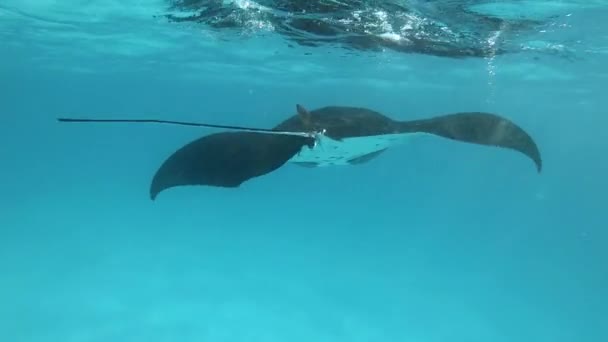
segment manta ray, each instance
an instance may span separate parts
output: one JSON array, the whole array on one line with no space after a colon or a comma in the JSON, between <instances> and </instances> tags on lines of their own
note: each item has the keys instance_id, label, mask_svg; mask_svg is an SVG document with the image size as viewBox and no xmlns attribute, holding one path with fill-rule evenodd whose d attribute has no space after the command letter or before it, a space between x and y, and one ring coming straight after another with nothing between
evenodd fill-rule
<instances>
[{"instance_id":1,"label":"manta ray","mask_svg":"<svg viewBox=\"0 0 608 342\"><path fill-rule=\"evenodd\" d=\"M311 168L335 166L356 165L369 162L387 150L405 142L413 135L425 134L462 142L504 148L519 152L533 161L538 172L542 171L542 159L536 143L528 133L507 118L495 114L482 112L461 112L415 120L399 121L373 110L359 107L327 106L309 111L298 103L296 113L271 129L256 128L150 119L137 120L121 119L82 119L58 118L62 122L145 122L221 128L226 130L201 137L188 143L171 154L160 166L153 176L149 191L150 199L155 200L160 193L168 189L180 186L209 186L235 188L256 177L267 175L288 163Z\"/></svg>"}]
</instances>

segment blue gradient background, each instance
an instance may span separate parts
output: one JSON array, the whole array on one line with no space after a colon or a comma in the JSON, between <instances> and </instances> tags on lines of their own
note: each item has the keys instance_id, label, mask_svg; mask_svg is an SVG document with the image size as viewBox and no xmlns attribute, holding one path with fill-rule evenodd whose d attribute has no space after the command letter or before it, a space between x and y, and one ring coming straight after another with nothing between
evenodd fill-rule
<instances>
[{"instance_id":1,"label":"blue gradient background","mask_svg":"<svg viewBox=\"0 0 608 342\"><path fill-rule=\"evenodd\" d=\"M276 74L249 67L257 58L214 56L216 65L205 67L205 56L237 51L239 46L194 47L189 65L179 61L164 64L178 53L173 49L106 57L113 52L79 47L80 40L54 37L48 45L29 20L13 13L3 12L0 76L0 341L318 341L472 341L599 342L608 340L607 182L605 87L607 81L605 25L591 19L601 17L597 10L574 14L565 38L597 32L595 43L579 47L571 60L549 55L535 59L525 53L488 60L452 60L414 55L381 54L380 58L307 56L287 51L276 61L260 58L265 68L276 66ZM68 125L55 122L58 116L149 117L268 127L294 113L297 102L311 109L329 104L365 106L402 120L460 111L490 111L509 117L534 135L543 154L544 170L539 176L530 161L513 152L425 137L393 149L366 165L311 170L289 165L268 176L251 180L239 189L175 188L150 201L147 190L154 171L171 152L210 130L150 125ZM89 37L121 29L106 22L82 25ZM269 54L273 42L251 40L244 48ZM182 53L199 38L194 34L176 43ZM200 69L187 69L198 62Z\"/></svg>"}]
</instances>

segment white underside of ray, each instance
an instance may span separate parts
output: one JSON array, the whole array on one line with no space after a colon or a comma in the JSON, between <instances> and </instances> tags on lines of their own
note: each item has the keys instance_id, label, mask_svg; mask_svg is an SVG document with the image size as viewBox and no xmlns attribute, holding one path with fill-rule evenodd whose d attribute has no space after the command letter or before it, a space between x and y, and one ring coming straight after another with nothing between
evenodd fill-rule
<instances>
[{"instance_id":1,"label":"white underside of ray","mask_svg":"<svg viewBox=\"0 0 608 342\"><path fill-rule=\"evenodd\" d=\"M351 165L350 161L372 153L380 151L387 148L408 143L411 139L427 134L421 133L404 133L402 134L395 134L345 138L340 141L332 139L324 135L320 135L314 148L304 146L301 151L289 160L289 162L313 165L321 167L327 166L344 165Z\"/></svg>"}]
</instances>

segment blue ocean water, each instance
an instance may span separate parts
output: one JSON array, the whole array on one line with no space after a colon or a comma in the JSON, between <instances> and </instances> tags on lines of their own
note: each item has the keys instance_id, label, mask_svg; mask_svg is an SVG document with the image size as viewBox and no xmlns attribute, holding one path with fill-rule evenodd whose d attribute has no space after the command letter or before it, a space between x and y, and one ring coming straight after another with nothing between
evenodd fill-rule
<instances>
[{"instance_id":1,"label":"blue ocean water","mask_svg":"<svg viewBox=\"0 0 608 342\"><path fill-rule=\"evenodd\" d=\"M604 1L479 1L475 9L496 17L547 20L546 29L520 38L518 53L490 53L514 27L506 25L489 36L487 57L457 58L382 49L356 52L340 47L289 45L264 22L248 21L260 31L224 34L195 23L171 23L156 16L167 8L164 1L66 1L2 0L0 12L0 341L241 341L372 342L502 341L599 342L608 340L608 236L605 90L608 79L608 3ZM147 193L155 169L177 148L215 129L135 124L60 124L56 117L156 118L269 128L294 113L297 102L310 109L328 105L365 106L402 121L461 111L484 111L502 114L526 129L538 143L545 165L540 175L529 160L515 152L421 136L363 165L312 169L288 165L236 188L184 187L168 190L152 202ZM256 3L238 1L243 9Z\"/></svg>"}]
</instances>

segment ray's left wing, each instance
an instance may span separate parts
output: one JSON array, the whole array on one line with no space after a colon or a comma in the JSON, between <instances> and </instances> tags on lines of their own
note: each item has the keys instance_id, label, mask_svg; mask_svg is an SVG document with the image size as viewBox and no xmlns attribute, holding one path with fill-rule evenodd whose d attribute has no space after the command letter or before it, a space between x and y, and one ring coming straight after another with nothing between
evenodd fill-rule
<instances>
[{"instance_id":1,"label":"ray's left wing","mask_svg":"<svg viewBox=\"0 0 608 342\"><path fill-rule=\"evenodd\" d=\"M193 141L174 152L161 166L154 175L150 188L150 196L153 201L161 191L174 187L202 185L225 187L237 187L247 180L272 172L284 164L305 146L311 146L315 143L313 138L303 136L270 134L253 132L223 132L205 136Z\"/></svg>"}]
</instances>

